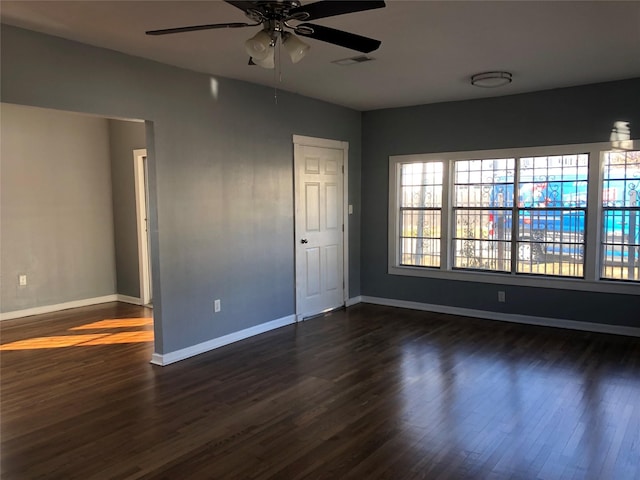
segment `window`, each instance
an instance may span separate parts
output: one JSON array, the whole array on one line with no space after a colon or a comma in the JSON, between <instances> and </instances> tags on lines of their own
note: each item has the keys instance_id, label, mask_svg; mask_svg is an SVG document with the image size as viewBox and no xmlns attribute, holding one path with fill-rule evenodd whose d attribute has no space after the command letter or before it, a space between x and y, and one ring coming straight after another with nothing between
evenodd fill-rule
<instances>
[{"instance_id":1,"label":"window","mask_svg":"<svg viewBox=\"0 0 640 480\"><path fill-rule=\"evenodd\" d=\"M583 277L585 220L586 216L588 185L588 154L544 156L519 158L518 208L518 256L517 273L525 273L577 277Z\"/></svg>"},{"instance_id":2,"label":"window","mask_svg":"<svg viewBox=\"0 0 640 480\"><path fill-rule=\"evenodd\" d=\"M509 272L510 268L511 248L511 229L507 227L511 222L511 217L513 206L514 158L502 159L463 160L455 162L453 216L454 231L453 235L454 267Z\"/></svg>"},{"instance_id":3,"label":"window","mask_svg":"<svg viewBox=\"0 0 640 480\"><path fill-rule=\"evenodd\" d=\"M607 152L604 157L604 167L602 197L602 249L601 277L607 279L640 281L640 262L639 258L640 248L640 192L640 150L629 152Z\"/></svg>"},{"instance_id":4,"label":"window","mask_svg":"<svg viewBox=\"0 0 640 480\"><path fill-rule=\"evenodd\" d=\"M640 150L614 151L611 144L589 144L472 152L460 152L390 157L389 270L392 274L575 289L639 293L640 273Z\"/></svg>"},{"instance_id":5,"label":"window","mask_svg":"<svg viewBox=\"0 0 640 480\"><path fill-rule=\"evenodd\" d=\"M409 163L401 165L400 180L401 197L400 210L400 235L401 249L400 264L408 265L436 267L440 266L440 246L443 170L443 162L430 162L428 163Z\"/></svg>"}]
</instances>

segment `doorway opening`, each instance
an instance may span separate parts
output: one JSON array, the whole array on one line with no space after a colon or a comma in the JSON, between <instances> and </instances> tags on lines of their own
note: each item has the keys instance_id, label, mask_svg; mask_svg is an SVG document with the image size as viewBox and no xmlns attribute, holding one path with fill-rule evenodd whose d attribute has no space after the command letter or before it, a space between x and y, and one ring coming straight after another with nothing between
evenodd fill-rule
<instances>
[{"instance_id":1,"label":"doorway opening","mask_svg":"<svg viewBox=\"0 0 640 480\"><path fill-rule=\"evenodd\" d=\"M97 115L2 103L3 165L2 187L7 193L2 212L3 259L1 273L3 278L16 278L16 293L4 299L0 320L12 319L117 301L136 304L151 301L150 287L145 299L140 291L134 171L131 152L146 148L148 135L152 135L152 124L140 120L118 119ZM147 183L146 160L142 158L140 170L143 184ZM149 189L144 187L145 208L149 212ZM149 241L145 242L147 265L150 254ZM22 191L30 191L26 198Z\"/></svg>"}]
</instances>

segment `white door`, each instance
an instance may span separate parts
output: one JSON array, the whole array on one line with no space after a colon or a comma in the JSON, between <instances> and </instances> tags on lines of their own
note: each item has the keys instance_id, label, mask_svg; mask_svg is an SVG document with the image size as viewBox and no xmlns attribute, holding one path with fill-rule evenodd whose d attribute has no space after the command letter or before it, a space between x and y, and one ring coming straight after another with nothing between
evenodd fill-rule
<instances>
[{"instance_id":1,"label":"white door","mask_svg":"<svg viewBox=\"0 0 640 480\"><path fill-rule=\"evenodd\" d=\"M345 305L344 210L344 178L343 167L345 163L347 148L347 143L298 136L294 137L295 197L296 287L296 315L299 320Z\"/></svg>"}]
</instances>

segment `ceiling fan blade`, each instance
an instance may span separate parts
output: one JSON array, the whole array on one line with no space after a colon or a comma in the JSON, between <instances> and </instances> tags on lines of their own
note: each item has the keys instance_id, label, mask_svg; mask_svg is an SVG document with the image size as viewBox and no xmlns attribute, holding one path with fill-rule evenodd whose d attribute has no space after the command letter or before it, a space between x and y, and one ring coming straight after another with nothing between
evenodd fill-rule
<instances>
[{"instance_id":1,"label":"ceiling fan blade","mask_svg":"<svg viewBox=\"0 0 640 480\"><path fill-rule=\"evenodd\" d=\"M245 12L249 9L255 9L256 7L256 2L252 1L243 1L225 0L225 2L231 5L244 11Z\"/></svg>"},{"instance_id":2,"label":"ceiling fan blade","mask_svg":"<svg viewBox=\"0 0 640 480\"><path fill-rule=\"evenodd\" d=\"M307 23L304 23L296 26L296 34L310 38L345 47L354 50L366 53L374 51L381 45L381 41L351 33L335 29L320 25Z\"/></svg>"},{"instance_id":3,"label":"ceiling fan blade","mask_svg":"<svg viewBox=\"0 0 640 480\"><path fill-rule=\"evenodd\" d=\"M201 25L189 26L165 29L155 30L144 32L148 35L162 35L185 32L203 30L213 29L230 28L239 28L251 26L255 26L257 24L252 24L241 22L235 22L233 23L224 23Z\"/></svg>"},{"instance_id":4,"label":"ceiling fan blade","mask_svg":"<svg viewBox=\"0 0 640 480\"><path fill-rule=\"evenodd\" d=\"M304 21L357 12L386 7L385 1L342 1L324 0L291 9L288 13L290 17L294 17ZM245 2L236 2L239 3L247 3Z\"/></svg>"}]
</instances>

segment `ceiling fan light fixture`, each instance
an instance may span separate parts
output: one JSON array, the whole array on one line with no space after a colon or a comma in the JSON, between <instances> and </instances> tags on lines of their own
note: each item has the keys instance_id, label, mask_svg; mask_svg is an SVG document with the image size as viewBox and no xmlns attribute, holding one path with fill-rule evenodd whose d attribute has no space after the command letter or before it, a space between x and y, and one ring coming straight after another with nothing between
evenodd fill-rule
<instances>
[{"instance_id":1,"label":"ceiling fan light fixture","mask_svg":"<svg viewBox=\"0 0 640 480\"><path fill-rule=\"evenodd\" d=\"M245 42L245 50L248 55L253 58L258 65L258 61L266 59L270 53L273 57L273 50L272 39L269 33L265 30L261 30L254 36Z\"/></svg>"},{"instance_id":2,"label":"ceiling fan light fixture","mask_svg":"<svg viewBox=\"0 0 640 480\"><path fill-rule=\"evenodd\" d=\"M291 60L294 64L299 62L306 54L310 48L310 46L301 40L295 35L287 32L283 32L282 36L283 46L289 55Z\"/></svg>"},{"instance_id":3,"label":"ceiling fan light fixture","mask_svg":"<svg viewBox=\"0 0 640 480\"><path fill-rule=\"evenodd\" d=\"M243 11L246 16L255 23L237 22L202 24L146 31L146 35L163 35L216 29L254 27L260 25L263 29L243 43L250 60L249 65L255 64L267 68L275 68L275 48L280 40L294 64L299 62L311 47L302 41L296 36L303 36L364 53L368 53L380 47L381 41L317 24L307 23L293 25L289 22L302 22L340 15L367 11L386 7L385 0L351 1L339 1L319 0L303 6L301 0L255 0L239 1L225 0L226 3ZM278 64L280 61L280 50L278 50ZM296 35L284 30L292 30Z\"/></svg>"},{"instance_id":4,"label":"ceiling fan light fixture","mask_svg":"<svg viewBox=\"0 0 640 480\"><path fill-rule=\"evenodd\" d=\"M494 88L503 86L508 84L512 82L512 74L508 72L502 71L494 71L490 72L485 72L476 74L471 77L471 84L478 87L485 88Z\"/></svg>"},{"instance_id":5,"label":"ceiling fan light fixture","mask_svg":"<svg viewBox=\"0 0 640 480\"><path fill-rule=\"evenodd\" d=\"M267 54L263 58L259 59L252 57L253 63L263 68L270 69L275 69L275 49L273 46L269 46L267 50Z\"/></svg>"}]
</instances>

